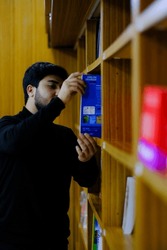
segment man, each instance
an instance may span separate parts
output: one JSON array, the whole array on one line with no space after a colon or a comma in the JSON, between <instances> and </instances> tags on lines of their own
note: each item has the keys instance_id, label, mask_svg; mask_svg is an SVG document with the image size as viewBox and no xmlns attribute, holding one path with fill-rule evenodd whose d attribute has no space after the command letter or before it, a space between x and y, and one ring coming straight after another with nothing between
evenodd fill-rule
<instances>
[{"instance_id":1,"label":"man","mask_svg":"<svg viewBox=\"0 0 167 250\"><path fill-rule=\"evenodd\" d=\"M70 234L68 213L69 205L69 190L72 177L80 186L87 187L92 186L98 178L99 172L95 157L97 150L97 146L95 140L87 134L81 134L78 139L71 129L54 123L54 120L60 115L62 111L75 94L83 94L86 86L80 77L82 73L76 72L68 76L67 71L63 68L48 62L37 62L30 66L26 71L23 80L23 87L24 91L25 105L19 113L13 116L5 116L0 119L0 250L40 250L42 249L49 250L53 249L68 250L68 238Z\"/></svg>"}]
</instances>

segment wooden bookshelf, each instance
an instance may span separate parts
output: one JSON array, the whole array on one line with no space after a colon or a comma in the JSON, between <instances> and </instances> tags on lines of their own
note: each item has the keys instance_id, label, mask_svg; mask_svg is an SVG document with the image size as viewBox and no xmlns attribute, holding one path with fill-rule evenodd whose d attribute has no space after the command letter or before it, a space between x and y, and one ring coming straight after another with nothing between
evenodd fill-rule
<instances>
[{"instance_id":1,"label":"wooden bookshelf","mask_svg":"<svg viewBox=\"0 0 167 250\"><path fill-rule=\"evenodd\" d=\"M102 82L102 138L96 138L99 148L97 157L101 169L100 184L90 189L86 189L88 206L88 226L86 232L82 227L80 223L80 194L83 189L73 182L72 190L75 195L73 207L72 228L75 242L73 242L74 248L68 250L91 250L92 230L92 219L94 214L103 231L103 250L162 250L167 249L167 239L166 235L167 229L167 176L154 172L150 171L140 163L137 157L138 138L139 134L141 110L143 87L148 84L153 85L167 86L167 78L166 74L167 60L167 0L100 0L98 1L80 1L88 3L84 5L85 14L81 17L78 27L77 20L73 22L73 29L79 27L79 29L73 38L74 42L72 43L73 49L77 51L77 70L86 73L96 73L101 74ZM136 212L136 217L134 230L132 234L128 235L124 235L122 229L123 212L126 182L128 176L136 176ZM74 129L77 134L79 131L79 116L80 98L76 97L75 101L76 105L73 107L74 117ZM62 33L55 26L54 33L47 34L51 42ZM100 23L100 47L98 57L96 53L97 39L97 27ZM54 8L52 14L56 18L57 13ZM66 11L69 6L63 5ZM58 43L55 39L54 47ZM67 42L63 40L62 45ZM70 11L74 13L72 9Z\"/></svg>"}]
</instances>

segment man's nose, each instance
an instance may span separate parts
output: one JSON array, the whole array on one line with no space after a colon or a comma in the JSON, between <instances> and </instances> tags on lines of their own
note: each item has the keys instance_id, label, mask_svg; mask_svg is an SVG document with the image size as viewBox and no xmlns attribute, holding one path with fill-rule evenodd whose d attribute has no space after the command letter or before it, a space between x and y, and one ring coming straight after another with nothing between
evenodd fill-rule
<instances>
[{"instance_id":1,"label":"man's nose","mask_svg":"<svg viewBox=\"0 0 167 250\"><path fill-rule=\"evenodd\" d=\"M56 88L55 92L55 96L57 96L60 90L60 88Z\"/></svg>"}]
</instances>

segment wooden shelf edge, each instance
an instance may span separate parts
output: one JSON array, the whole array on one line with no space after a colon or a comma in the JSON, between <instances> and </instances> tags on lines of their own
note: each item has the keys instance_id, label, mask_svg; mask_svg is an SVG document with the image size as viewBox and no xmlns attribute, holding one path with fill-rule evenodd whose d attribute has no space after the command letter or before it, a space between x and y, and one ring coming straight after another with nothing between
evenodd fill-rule
<instances>
[{"instance_id":1,"label":"wooden shelf edge","mask_svg":"<svg viewBox=\"0 0 167 250\"><path fill-rule=\"evenodd\" d=\"M88 66L87 65L86 72L88 73L92 71L99 71L100 70L100 66L102 61L102 57L100 57L96 59L93 63Z\"/></svg>"},{"instance_id":2,"label":"wooden shelf edge","mask_svg":"<svg viewBox=\"0 0 167 250\"><path fill-rule=\"evenodd\" d=\"M86 28L86 20L89 20L93 14L93 13L98 5L99 3L100 5L100 0L94 0L92 6L88 12L86 17L83 23L83 25L79 34L76 40L76 42L74 46L74 48L75 50L77 46L77 42L83 34Z\"/></svg>"},{"instance_id":3,"label":"wooden shelf edge","mask_svg":"<svg viewBox=\"0 0 167 250\"><path fill-rule=\"evenodd\" d=\"M79 131L80 130L80 126L79 125L75 123L74 126L77 131Z\"/></svg>"},{"instance_id":4,"label":"wooden shelf edge","mask_svg":"<svg viewBox=\"0 0 167 250\"><path fill-rule=\"evenodd\" d=\"M130 59L131 57L131 43L130 45L131 39L133 38L134 28L134 27L131 23L120 36L103 52L103 57L102 55L103 60L106 60L112 57L116 57L114 58L120 57L124 58L126 57Z\"/></svg>"},{"instance_id":5,"label":"wooden shelf edge","mask_svg":"<svg viewBox=\"0 0 167 250\"><path fill-rule=\"evenodd\" d=\"M127 164L125 165L128 166L130 170L133 170L135 166L136 158L135 159L134 155L127 153L124 151L117 148L113 146L107 142L103 141L102 146L103 150L104 150L113 157L117 160L123 164Z\"/></svg>"},{"instance_id":6,"label":"wooden shelf edge","mask_svg":"<svg viewBox=\"0 0 167 250\"><path fill-rule=\"evenodd\" d=\"M134 239L133 234L129 235L124 235L122 229L123 228L117 227L113 227L109 228L106 228L103 233L106 240L111 248L111 249L128 250L133 250L134 248Z\"/></svg>"},{"instance_id":7,"label":"wooden shelf edge","mask_svg":"<svg viewBox=\"0 0 167 250\"><path fill-rule=\"evenodd\" d=\"M163 21L163 19L167 18L167 7L166 0L157 0L159 1L155 1L146 9L137 17L135 23L135 27L138 32L142 32L150 28L155 25L157 26L158 23L162 21ZM167 29L167 26L166 27Z\"/></svg>"},{"instance_id":8,"label":"wooden shelf edge","mask_svg":"<svg viewBox=\"0 0 167 250\"><path fill-rule=\"evenodd\" d=\"M84 242L85 249L88 249L87 243L88 241L88 229L87 228L83 228L81 224L79 222L79 227L83 242Z\"/></svg>"},{"instance_id":9,"label":"wooden shelf edge","mask_svg":"<svg viewBox=\"0 0 167 250\"><path fill-rule=\"evenodd\" d=\"M102 229L103 227L103 226L101 218L101 201L100 197L97 196L99 195L91 194L89 192L88 197L88 201L95 216L99 223L101 227Z\"/></svg>"},{"instance_id":10,"label":"wooden shelf edge","mask_svg":"<svg viewBox=\"0 0 167 250\"><path fill-rule=\"evenodd\" d=\"M138 162L137 161L135 168L135 175L139 178L141 178L144 183L151 188L152 191L156 194L166 203L167 203L167 174L163 174L156 172L151 171L145 167L142 163ZM163 189L163 193L162 191Z\"/></svg>"}]
</instances>

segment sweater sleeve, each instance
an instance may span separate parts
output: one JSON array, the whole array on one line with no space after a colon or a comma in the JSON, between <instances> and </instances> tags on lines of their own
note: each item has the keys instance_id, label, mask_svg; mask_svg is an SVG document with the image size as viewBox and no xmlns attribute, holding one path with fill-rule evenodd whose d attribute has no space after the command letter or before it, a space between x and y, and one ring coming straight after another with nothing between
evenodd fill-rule
<instances>
[{"instance_id":1,"label":"sweater sleeve","mask_svg":"<svg viewBox=\"0 0 167 250\"><path fill-rule=\"evenodd\" d=\"M79 162L77 171L76 171L74 175L74 179L80 186L85 187L90 187L96 183L100 174L100 169L97 163L95 156L93 156L89 161L85 162Z\"/></svg>"},{"instance_id":2,"label":"sweater sleeve","mask_svg":"<svg viewBox=\"0 0 167 250\"><path fill-rule=\"evenodd\" d=\"M37 113L33 114L32 114L25 108L18 114L14 116L5 116L0 119L0 152L4 152L9 154L13 154L17 152L22 151L25 147L26 149L26 143L31 141L35 135L39 133L39 131L50 123L54 121L55 118L59 116L61 112L65 107L64 103L57 97L52 99L50 103L46 106L38 111Z\"/></svg>"}]
</instances>

